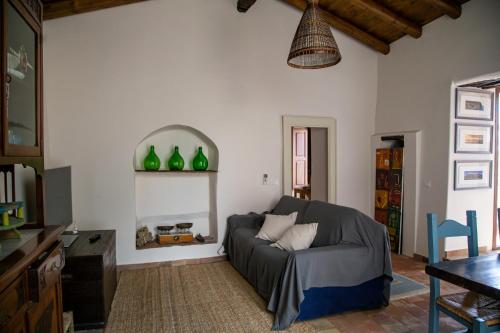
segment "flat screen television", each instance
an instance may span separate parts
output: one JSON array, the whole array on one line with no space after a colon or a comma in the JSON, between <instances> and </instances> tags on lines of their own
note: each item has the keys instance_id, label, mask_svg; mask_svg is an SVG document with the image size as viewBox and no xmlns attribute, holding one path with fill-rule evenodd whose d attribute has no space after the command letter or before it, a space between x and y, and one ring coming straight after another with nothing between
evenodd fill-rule
<instances>
[{"instance_id":1,"label":"flat screen television","mask_svg":"<svg viewBox=\"0 0 500 333\"><path fill-rule=\"evenodd\" d=\"M44 181L45 179L45 198L46 218L45 225L64 225L68 226L73 223L72 204L71 172L71 167L69 166L45 170Z\"/></svg>"}]
</instances>

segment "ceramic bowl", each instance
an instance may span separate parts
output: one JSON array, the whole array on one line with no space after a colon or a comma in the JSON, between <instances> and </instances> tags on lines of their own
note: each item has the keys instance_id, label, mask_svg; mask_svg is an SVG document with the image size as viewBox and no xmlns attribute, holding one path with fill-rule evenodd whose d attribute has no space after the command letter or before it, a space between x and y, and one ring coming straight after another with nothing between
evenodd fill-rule
<instances>
[{"instance_id":1,"label":"ceramic bowl","mask_svg":"<svg viewBox=\"0 0 500 333\"><path fill-rule=\"evenodd\" d=\"M157 226L158 231L169 231L173 229L174 227L175 226L167 225L163 225L161 226Z\"/></svg>"},{"instance_id":2,"label":"ceramic bowl","mask_svg":"<svg viewBox=\"0 0 500 333\"><path fill-rule=\"evenodd\" d=\"M180 229L188 229L192 227L193 225L193 223L190 223L186 222L184 223L180 223L176 224L176 227Z\"/></svg>"}]
</instances>

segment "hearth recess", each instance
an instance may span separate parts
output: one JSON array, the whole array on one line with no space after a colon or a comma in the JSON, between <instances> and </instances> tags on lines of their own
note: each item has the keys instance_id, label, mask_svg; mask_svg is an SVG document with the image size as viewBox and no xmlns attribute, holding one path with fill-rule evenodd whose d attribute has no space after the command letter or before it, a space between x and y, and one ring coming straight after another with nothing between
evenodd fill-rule
<instances>
[{"instance_id":1,"label":"hearth recess","mask_svg":"<svg viewBox=\"0 0 500 333\"><path fill-rule=\"evenodd\" d=\"M139 243L137 249L146 249L170 246L184 246L210 244L217 243L217 179L219 160L218 148L212 140L200 131L192 127L184 125L169 125L154 131L148 135L137 145L134 156L136 211L136 230L140 230L141 240L151 240L145 244ZM152 145L161 163L160 170L145 170L143 163L144 159L148 154ZM176 146L185 162L183 170L169 170L168 161L174 151ZM192 162L201 147L208 160L208 169L203 171L194 171ZM151 232L151 238L147 236L147 231ZM202 237L194 238L198 233Z\"/></svg>"}]
</instances>

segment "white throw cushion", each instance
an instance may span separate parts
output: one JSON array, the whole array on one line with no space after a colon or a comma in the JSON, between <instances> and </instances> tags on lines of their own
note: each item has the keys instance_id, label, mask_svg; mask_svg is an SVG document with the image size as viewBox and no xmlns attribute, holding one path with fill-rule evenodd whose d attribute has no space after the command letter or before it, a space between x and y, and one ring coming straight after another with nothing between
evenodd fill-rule
<instances>
[{"instance_id":1,"label":"white throw cushion","mask_svg":"<svg viewBox=\"0 0 500 333\"><path fill-rule=\"evenodd\" d=\"M317 231L318 223L312 223L308 224L300 224L294 225L287 230L283 235L277 242L270 245L287 251L295 251L309 248L311 245L316 235Z\"/></svg>"},{"instance_id":2,"label":"white throw cushion","mask_svg":"<svg viewBox=\"0 0 500 333\"><path fill-rule=\"evenodd\" d=\"M294 212L288 215L276 215L266 214L264 223L262 227L258 233L254 238L259 238L265 240L276 242L285 232L288 228L294 225L297 217L298 212Z\"/></svg>"}]
</instances>

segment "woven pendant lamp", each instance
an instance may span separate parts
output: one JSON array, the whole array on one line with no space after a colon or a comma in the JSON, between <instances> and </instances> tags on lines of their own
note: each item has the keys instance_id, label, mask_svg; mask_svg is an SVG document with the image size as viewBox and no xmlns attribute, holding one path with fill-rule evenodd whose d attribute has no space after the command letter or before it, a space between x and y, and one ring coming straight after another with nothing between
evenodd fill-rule
<instances>
[{"instance_id":1,"label":"woven pendant lamp","mask_svg":"<svg viewBox=\"0 0 500 333\"><path fill-rule=\"evenodd\" d=\"M300 22L293 40L287 62L289 66L297 68L310 69L324 68L337 64L341 59L341 55L336 42L331 32L330 27L324 19L318 6L318 0L310 0Z\"/></svg>"}]
</instances>

